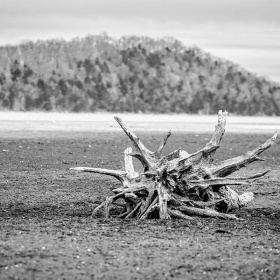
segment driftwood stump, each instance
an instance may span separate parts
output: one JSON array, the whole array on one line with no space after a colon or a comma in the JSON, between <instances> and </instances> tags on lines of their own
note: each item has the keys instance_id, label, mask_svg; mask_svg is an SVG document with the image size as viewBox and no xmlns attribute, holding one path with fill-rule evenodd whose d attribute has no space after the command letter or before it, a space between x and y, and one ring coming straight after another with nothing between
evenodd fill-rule
<instances>
[{"instance_id":1,"label":"driftwood stump","mask_svg":"<svg viewBox=\"0 0 280 280\"><path fill-rule=\"evenodd\" d=\"M170 130L160 144L158 151L153 152L147 149L137 136L117 116L115 119L132 142L136 150L135 154L130 147L125 150L125 171L86 167L78 167L70 168L73 170L98 173L115 177L122 183L121 187L113 190L114 195L106 198L99 206L94 209L92 215L103 209L106 218L111 217L110 211L112 207L120 207L121 213L116 217L127 219L144 219L151 218L168 219L172 218L191 219L195 216L216 217L227 219L238 219L235 215L227 213L232 210L244 206L253 199L253 193L246 192L239 196L230 186L249 184L268 173L270 170L247 177L228 177L229 175L255 161L263 161L258 156L275 142L277 132L263 144L253 150L234 158L226 160L218 164L213 164L213 158L225 131L226 120L228 113L219 111L218 116L218 122L211 140L200 150L191 154L181 149L176 150L166 156L162 156L162 151L171 134ZM140 174L134 170L132 157L139 159L143 166L143 170Z\"/></svg>"}]
</instances>

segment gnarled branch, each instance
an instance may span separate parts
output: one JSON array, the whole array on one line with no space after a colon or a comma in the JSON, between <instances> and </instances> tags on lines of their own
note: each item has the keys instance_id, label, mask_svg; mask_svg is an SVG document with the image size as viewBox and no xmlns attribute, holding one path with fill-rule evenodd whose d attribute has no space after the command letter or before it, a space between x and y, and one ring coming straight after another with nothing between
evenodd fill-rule
<instances>
[{"instance_id":1,"label":"gnarled branch","mask_svg":"<svg viewBox=\"0 0 280 280\"><path fill-rule=\"evenodd\" d=\"M132 148L127 148L124 153L125 171L86 167L76 167L71 170L97 173L116 177L123 185L111 191L116 194L106 198L104 202L94 209L92 215L97 214L102 208L106 218L114 215L113 207L118 207L118 213L115 217L127 219L138 219L157 218L164 219L177 218L191 220L194 216L230 219L238 219L235 215L224 213L244 206L254 198L253 193L248 192L238 195L230 186L251 184L256 180L266 175L269 170L246 177L229 177L230 174L252 162L261 160L258 156L274 144L277 132L267 141L255 149L237 157L223 161L217 165L213 165L213 159L215 152L219 147L225 130L226 120L228 113L219 111L218 116L218 122L211 140L201 149L191 154L181 149L176 150L166 156L162 156L162 151L172 132L168 132L162 141L157 151L153 152L146 148L137 136L117 117L115 118L136 148L136 153L132 152ZM132 157L137 158L143 164L143 169L139 172L135 171ZM121 204L117 201L121 199Z\"/></svg>"}]
</instances>

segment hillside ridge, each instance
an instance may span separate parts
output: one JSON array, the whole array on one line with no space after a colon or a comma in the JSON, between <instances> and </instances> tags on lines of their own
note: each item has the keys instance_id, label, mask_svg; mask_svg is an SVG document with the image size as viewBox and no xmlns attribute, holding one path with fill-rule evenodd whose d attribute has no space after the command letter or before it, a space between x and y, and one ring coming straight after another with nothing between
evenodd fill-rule
<instances>
[{"instance_id":1,"label":"hillside ridge","mask_svg":"<svg viewBox=\"0 0 280 280\"><path fill-rule=\"evenodd\" d=\"M78 38L68 41L60 39L34 42L27 42L17 45L0 47L0 110L28 111L32 110L86 112L106 111L117 112L190 113L215 114L220 108L240 115L280 115L280 85L264 77L260 77L229 61L215 57L203 51L197 47L186 47L179 41L173 38L154 39L146 37L128 36L118 39L111 37L104 33L99 35L89 35L83 38Z\"/></svg>"}]
</instances>

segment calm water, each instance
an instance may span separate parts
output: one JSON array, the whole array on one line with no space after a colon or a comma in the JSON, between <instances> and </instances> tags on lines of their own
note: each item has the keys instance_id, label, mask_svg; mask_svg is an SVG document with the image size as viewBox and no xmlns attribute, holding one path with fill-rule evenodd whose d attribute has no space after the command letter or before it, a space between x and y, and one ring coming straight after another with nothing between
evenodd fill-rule
<instances>
[{"instance_id":1,"label":"calm water","mask_svg":"<svg viewBox=\"0 0 280 280\"><path fill-rule=\"evenodd\" d=\"M66 113L16 112L0 112L0 132L2 132L2 136L9 135L9 132L22 132L27 131L31 132L50 131L110 131L121 130L118 124L114 119L114 115L118 115L132 130L139 131L169 131L167 130L186 132L213 132L217 123L217 115L206 116L184 115L168 115L134 114L123 114L101 113L97 114L85 113ZM280 129L280 117L251 117L229 116L227 120L226 132L241 133L272 133Z\"/></svg>"}]
</instances>

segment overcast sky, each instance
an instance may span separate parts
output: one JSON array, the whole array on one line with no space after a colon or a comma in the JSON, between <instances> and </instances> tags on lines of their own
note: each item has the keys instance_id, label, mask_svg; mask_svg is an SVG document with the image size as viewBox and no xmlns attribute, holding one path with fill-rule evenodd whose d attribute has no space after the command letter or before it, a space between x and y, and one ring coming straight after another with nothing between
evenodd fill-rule
<instances>
[{"instance_id":1,"label":"overcast sky","mask_svg":"<svg viewBox=\"0 0 280 280\"><path fill-rule=\"evenodd\" d=\"M26 39L30 40L57 38L70 39L74 37L80 37L90 34L98 34L105 32L111 36L118 37L124 35L144 35L157 38L167 36L171 36L182 41L186 45L195 45L217 56L225 58L237 63L246 68L261 75L266 75L272 79L280 82L280 0L98 0L0 0L0 45L13 44Z\"/></svg>"}]
</instances>

